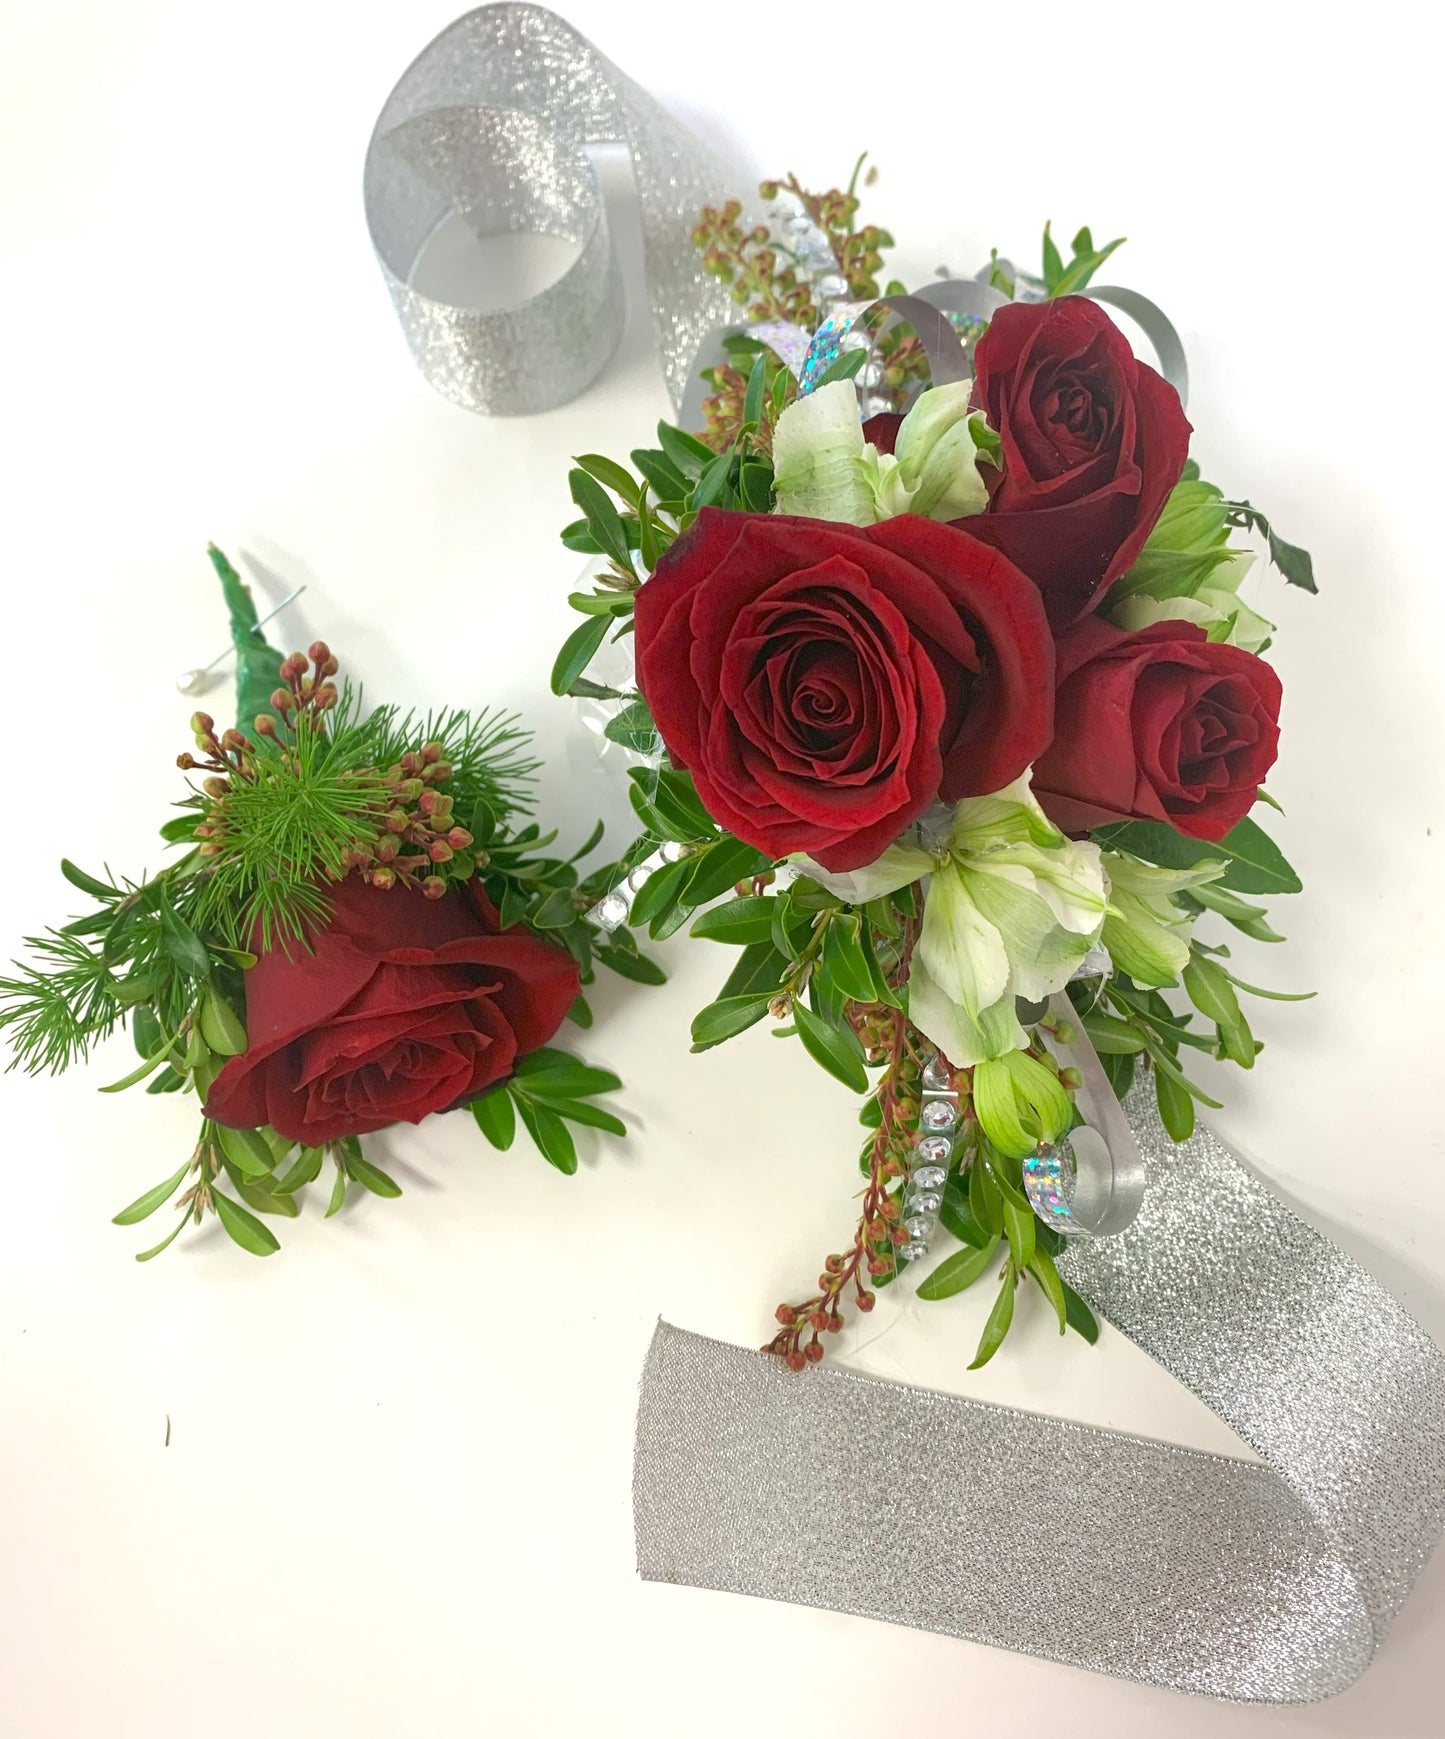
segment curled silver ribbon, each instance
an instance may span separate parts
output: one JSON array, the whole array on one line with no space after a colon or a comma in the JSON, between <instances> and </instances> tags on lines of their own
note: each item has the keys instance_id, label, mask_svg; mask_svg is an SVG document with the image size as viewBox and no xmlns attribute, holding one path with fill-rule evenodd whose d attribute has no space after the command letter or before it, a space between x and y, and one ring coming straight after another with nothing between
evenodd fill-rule
<instances>
[{"instance_id":1,"label":"curled silver ribbon","mask_svg":"<svg viewBox=\"0 0 1445 1739\"><path fill-rule=\"evenodd\" d=\"M562 19L539 5L509 3L484 6L455 21L421 52L390 93L373 131L364 172L365 209L373 243L406 335L422 373L436 389L471 410L526 415L574 398L604 367L620 338L624 315L622 287L596 174L582 151L586 144L620 141L632 154L657 346L673 402L680 405L687 376L704 337L730 316L728 293L704 273L689 237L701 207L727 197L728 174L696 138ZM518 306L489 311L442 300L417 289L414 278L431 237L454 215L480 237L526 231L558 237L578 248L575 260L555 283Z\"/></svg>"},{"instance_id":2,"label":"curled silver ribbon","mask_svg":"<svg viewBox=\"0 0 1445 1739\"><path fill-rule=\"evenodd\" d=\"M821 1367L796 1377L777 1360L660 1324L643 1371L634 1466L634 1513L639 1569L644 1578L757 1595L886 1619L1157 1685L1226 1699L1281 1703L1317 1700L1343 1691L1364 1669L1445 1527L1445 1357L1377 1281L1290 1211L1207 1130L1176 1147L1140 1093L1128 1110L1149 1174L1140 1216L1122 1236L1071 1242L1058 1266L1093 1307L1179 1379L1261 1456L1264 1466ZM1064 1506L1039 1505L1020 1489L1021 1469L1046 1466Z\"/></svg>"}]
</instances>

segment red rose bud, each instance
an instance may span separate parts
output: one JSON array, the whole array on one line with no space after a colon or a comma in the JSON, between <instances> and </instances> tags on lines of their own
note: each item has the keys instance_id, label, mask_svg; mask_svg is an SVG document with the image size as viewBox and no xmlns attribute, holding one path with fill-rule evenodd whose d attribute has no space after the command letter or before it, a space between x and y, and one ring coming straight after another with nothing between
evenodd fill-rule
<instances>
[{"instance_id":1,"label":"red rose bud","mask_svg":"<svg viewBox=\"0 0 1445 1739\"><path fill-rule=\"evenodd\" d=\"M283 681L294 682L300 678L306 673L308 661L300 652L289 654L283 661L279 673Z\"/></svg>"},{"instance_id":2,"label":"red rose bud","mask_svg":"<svg viewBox=\"0 0 1445 1739\"><path fill-rule=\"evenodd\" d=\"M815 1363L820 1361L824 1356L824 1349L818 1341L813 1340L803 1349L804 1357L810 1362Z\"/></svg>"},{"instance_id":3,"label":"red rose bud","mask_svg":"<svg viewBox=\"0 0 1445 1739\"><path fill-rule=\"evenodd\" d=\"M454 854L451 846L443 839L432 840L427 848L428 856L433 863L444 863L450 861Z\"/></svg>"},{"instance_id":4,"label":"red rose bud","mask_svg":"<svg viewBox=\"0 0 1445 1739\"><path fill-rule=\"evenodd\" d=\"M1000 436L1007 464L996 476L988 511L958 523L1003 554L1039 586L1052 624L1063 628L1097 606L1109 586L1133 564L1183 471L1191 431L1176 390L1134 355L1125 337L1100 305L1082 297L1070 296L1035 304L1014 303L997 310L975 350L975 401Z\"/></svg>"},{"instance_id":5,"label":"red rose bud","mask_svg":"<svg viewBox=\"0 0 1445 1739\"><path fill-rule=\"evenodd\" d=\"M417 799L417 809L424 816L431 816L437 808L441 800L439 795L436 791L425 788Z\"/></svg>"},{"instance_id":6,"label":"red rose bud","mask_svg":"<svg viewBox=\"0 0 1445 1739\"><path fill-rule=\"evenodd\" d=\"M446 838L449 845L455 850L465 850L473 844L473 836L468 830L460 826L452 827Z\"/></svg>"},{"instance_id":7,"label":"red rose bud","mask_svg":"<svg viewBox=\"0 0 1445 1739\"><path fill-rule=\"evenodd\" d=\"M447 882L441 877L433 875L425 878L421 884L421 890L427 899L434 901L439 900L444 896L447 890Z\"/></svg>"},{"instance_id":8,"label":"red rose bud","mask_svg":"<svg viewBox=\"0 0 1445 1739\"><path fill-rule=\"evenodd\" d=\"M797 1314L793 1307L786 1304L779 1305L775 1313L777 1321L784 1326L792 1326L797 1320Z\"/></svg>"},{"instance_id":9,"label":"red rose bud","mask_svg":"<svg viewBox=\"0 0 1445 1739\"><path fill-rule=\"evenodd\" d=\"M1237 647L1209 641L1205 629L1184 621L1165 621L1131 632L1094 616L1060 638L1055 740L1035 766L1032 785L1043 810L1064 831L1076 834L1122 818L1163 821L1189 837L1216 842L1247 814L1277 754L1281 686L1275 671L1260 658Z\"/></svg>"},{"instance_id":10,"label":"red rose bud","mask_svg":"<svg viewBox=\"0 0 1445 1739\"><path fill-rule=\"evenodd\" d=\"M806 851L828 870L842 873L872 862L936 797L951 801L998 790L1024 772L1051 740L1053 644L1038 592L1009 562L964 530L908 514L868 527L703 508L693 526L673 543L635 596L638 680L668 751L690 771L705 808L723 826L772 857Z\"/></svg>"},{"instance_id":11,"label":"red rose bud","mask_svg":"<svg viewBox=\"0 0 1445 1739\"><path fill-rule=\"evenodd\" d=\"M253 726L258 736L270 738L278 736L275 719L270 714L260 714L253 722Z\"/></svg>"},{"instance_id":12,"label":"red rose bud","mask_svg":"<svg viewBox=\"0 0 1445 1739\"><path fill-rule=\"evenodd\" d=\"M309 647L309 658L312 663L319 666L324 664L331 658L330 649L324 641L317 640Z\"/></svg>"},{"instance_id":13,"label":"red rose bud","mask_svg":"<svg viewBox=\"0 0 1445 1739\"><path fill-rule=\"evenodd\" d=\"M859 1293L856 1299L856 1306L860 1311L867 1312L872 1310L876 1304L876 1295L867 1291Z\"/></svg>"},{"instance_id":14,"label":"red rose bud","mask_svg":"<svg viewBox=\"0 0 1445 1739\"><path fill-rule=\"evenodd\" d=\"M424 764L434 764L440 762L444 752L443 745L437 741L430 741L422 746L420 753L421 759Z\"/></svg>"}]
</instances>

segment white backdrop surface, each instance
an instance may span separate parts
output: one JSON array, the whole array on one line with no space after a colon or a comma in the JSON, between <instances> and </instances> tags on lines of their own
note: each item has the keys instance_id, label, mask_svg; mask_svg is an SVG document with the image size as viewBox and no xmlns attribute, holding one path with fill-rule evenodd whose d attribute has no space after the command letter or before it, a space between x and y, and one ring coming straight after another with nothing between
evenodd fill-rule
<instances>
[{"instance_id":1,"label":"white backdrop surface","mask_svg":"<svg viewBox=\"0 0 1445 1739\"><path fill-rule=\"evenodd\" d=\"M523 1145L494 1156L463 1120L436 1120L377 1142L406 1195L284 1225L282 1254L256 1263L209 1230L143 1267L107 1216L177 1164L192 1136L189 1103L92 1091L125 1069L126 1040L64 1082L0 1079L0 1729L8 1738L515 1735L794 1739L828 1730L1421 1737L1437 1733L1445 1564L1431 1569L1368 1677L1334 1704L1299 1710L1224 1708L873 1622L635 1580L628 1494L635 1381L656 1314L746 1344L847 1232L855 1132L848 1097L763 1035L690 1059L686 1021L725 970L722 950L669 946L673 980L660 992L608 983L586 1051L623 1073L633 1140L590 1143L578 1176L561 1178ZM902 276L972 270L992 246L1028 262L1044 219L1131 237L1109 274L1160 301L1189 347L1197 456L1230 494L1247 494L1316 555L1320 598L1261 587L1287 692L1278 833L1308 889L1280 912L1286 947L1242 949L1246 977L1320 994L1304 1006L1258 1005L1267 1051L1252 1078L1231 1073L1221 1131L1445 1337L1440 1057L1442 751L1437 370L1429 333L1440 279L1428 65L1410 6L1376 5L1346 33L1308 6L880 7L778 0L758 11L573 0L566 15L738 165L739 185L780 170L831 183L866 144L881 170L867 213L897 234ZM212 537L241 559L265 599L306 581L282 640L325 635L376 696L523 707L548 759L543 803L574 835L617 806L568 707L544 688L577 561L559 546L569 454L635 447L667 408L634 268L629 336L607 374L573 405L527 421L488 421L434 397L411 365L366 240L359 173L371 119L403 65L454 13L447 1L155 0L46 6L0 5L0 274L8 845L0 854L0 934L6 945L73 910L57 859L148 863L191 708L172 683L226 638L202 551ZM986 1372L965 1372L986 1299L926 1307L893 1294L837 1353L863 1369L1235 1453L1231 1434L1117 1334L1061 1344L1036 1309Z\"/></svg>"}]
</instances>

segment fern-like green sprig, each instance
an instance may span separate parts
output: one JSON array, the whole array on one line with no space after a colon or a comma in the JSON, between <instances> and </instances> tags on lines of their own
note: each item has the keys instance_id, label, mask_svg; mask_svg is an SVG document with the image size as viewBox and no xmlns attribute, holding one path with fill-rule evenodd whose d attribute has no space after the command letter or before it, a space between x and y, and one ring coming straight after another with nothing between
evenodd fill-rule
<instances>
[{"instance_id":1,"label":"fern-like green sprig","mask_svg":"<svg viewBox=\"0 0 1445 1739\"><path fill-rule=\"evenodd\" d=\"M0 1031L6 1034L13 1052L10 1068L22 1067L29 1074L58 1073L85 1056L92 1045L110 1034L125 1016L125 1005L113 995L114 980L106 960L83 936L52 930L25 940L34 962L13 962L17 976L0 978Z\"/></svg>"}]
</instances>

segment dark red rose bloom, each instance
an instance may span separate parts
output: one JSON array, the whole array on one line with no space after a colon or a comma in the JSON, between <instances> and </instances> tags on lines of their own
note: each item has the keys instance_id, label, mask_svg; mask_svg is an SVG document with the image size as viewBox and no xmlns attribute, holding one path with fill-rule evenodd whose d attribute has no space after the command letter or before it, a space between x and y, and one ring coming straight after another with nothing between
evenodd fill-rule
<instances>
[{"instance_id":1,"label":"dark red rose bloom","mask_svg":"<svg viewBox=\"0 0 1445 1739\"><path fill-rule=\"evenodd\" d=\"M1037 591L1007 560L956 528L907 514L863 530L820 520L704 509L636 594L638 681L672 759L690 771L705 807L721 825L772 856L807 851L829 870L846 871L870 863L937 795L949 801L998 789L1022 773L1050 739L1053 660L1052 640Z\"/></svg>"},{"instance_id":2,"label":"dark red rose bloom","mask_svg":"<svg viewBox=\"0 0 1445 1739\"><path fill-rule=\"evenodd\" d=\"M499 933L497 913L476 880L433 900L402 887L380 890L351 877L328 891L334 911L329 925L312 939L314 951L272 949L245 973L247 1050L227 1063L211 1089L204 1114L231 1128L271 1127L306 1146L374 1131L399 1121L415 1122L468 1100L510 1073L516 1059L551 1039L579 991L579 969L570 955L518 928Z\"/></svg>"},{"instance_id":3,"label":"dark red rose bloom","mask_svg":"<svg viewBox=\"0 0 1445 1739\"><path fill-rule=\"evenodd\" d=\"M992 494L987 513L959 522L981 540L997 548L1037 584L1054 627L1064 628L1097 605L1107 589L1135 560L1183 471L1191 429L1174 388L1134 356L1125 338L1098 303L1068 296L1047 303L1007 305L994 314L975 351L975 402L1002 439L1002 472L984 468Z\"/></svg>"},{"instance_id":4,"label":"dark red rose bloom","mask_svg":"<svg viewBox=\"0 0 1445 1739\"><path fill-rule=\"evenodd\" d=\"M1275 671L1259 657L1231 645L1210 643L1202 627L1186 622L1160 622L1131 633L1092 617L1060 639L1054 742L1034 767L1033 787L1041 806L1060 828L1075 833L1124 818L1163 821L1192 838L1219 841L1248 812L1277 752L1281 686Z\"/></svg>"}]
</instances>

